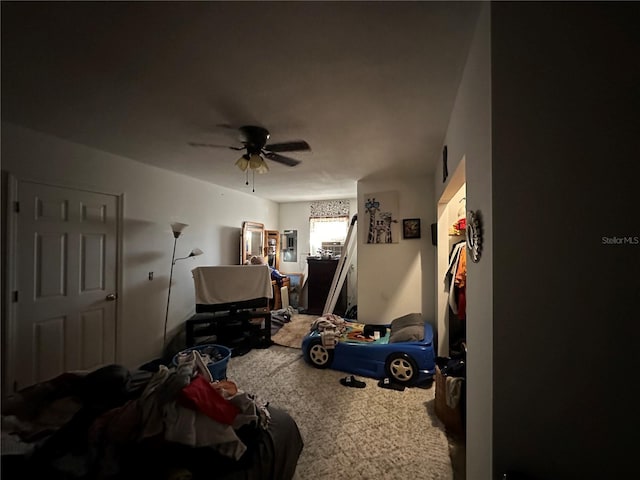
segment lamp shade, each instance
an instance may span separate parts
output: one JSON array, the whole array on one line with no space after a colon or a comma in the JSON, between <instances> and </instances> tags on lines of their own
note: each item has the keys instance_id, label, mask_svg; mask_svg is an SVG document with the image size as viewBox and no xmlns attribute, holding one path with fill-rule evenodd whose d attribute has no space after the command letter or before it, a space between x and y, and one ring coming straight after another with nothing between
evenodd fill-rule
<instances>
[{"instance_id":1,"label":"lamp shade","mask_svg":"<svg viewBox=\"0 0 640 480\"><path fill-rule=\"evenodd\" d=\"M261 174L267 173L269 169L264 159L260 154L256 153L249 154L244 154L237 160L235 164L243 171L247 171L249 169Z\"/></svg>"},{"instance_id":2,"label":"lamp shade","mask_svg":"<svg viewBox=\"0 0 640 480\"><path fill-rule=\"evenodd\" d=\"M187 224L186 224L178 222L173 222L175 223L171 223L172 232L173 232L175 238L178 238L183 230L189 225Z\"/></svg>"},{"instance_id":3,"label":"lamp shade","mask_svg":"<svg viewBox=\"0 0 640 480\"><path fill-rule=\"evenodd\" d=\"M248 154L243 154L236 162L236 166L242 170L242 171L246 171L249 166L250 163L249 158L250 158Z\"/></svg>"},{"instance_id":4,"label":"lamp shade","mask_svg":"<svg viewBox=\"0 0 640 480\"><path fill-rule=\"evenodd\" d=\"M172 264L175 264L177 261L186 259L201 255L204 254L202 250L198 248L195 248L191 250L191 251L187 256L178 258L174 258L172 261Z\"/></svg>"}]
</instances>

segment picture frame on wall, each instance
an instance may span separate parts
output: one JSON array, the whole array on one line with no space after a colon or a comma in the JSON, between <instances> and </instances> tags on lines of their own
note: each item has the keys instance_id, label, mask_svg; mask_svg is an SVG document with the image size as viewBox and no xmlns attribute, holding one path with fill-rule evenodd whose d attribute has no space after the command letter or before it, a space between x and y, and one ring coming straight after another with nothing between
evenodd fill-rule
<instances>
[{"instance_id":1,"label":"picture frame on wall","mask_svg":"<svg viewBox=\"0 0 640 480\"><path fill-rule=\"evenodd\" d=\"M403 219L403 239L417 239L421 238L421 233L420 218L413 218L411 219Z\"/></svg>"},{"instance_id":2,"label":"picture frame on wall","mask_svg":"<svg viewBox=\"0 0 640 480\"><path fill-rule=\"evenodd\" d=\"M390 191L388 192L379 192L366 194L364 198L363 210L365 211L363 224L367 226L364 230L364 238L367 244L387 244L398 243L400 236L400 225L398 211L398 191Z\"/></svg>"}]
</instances>

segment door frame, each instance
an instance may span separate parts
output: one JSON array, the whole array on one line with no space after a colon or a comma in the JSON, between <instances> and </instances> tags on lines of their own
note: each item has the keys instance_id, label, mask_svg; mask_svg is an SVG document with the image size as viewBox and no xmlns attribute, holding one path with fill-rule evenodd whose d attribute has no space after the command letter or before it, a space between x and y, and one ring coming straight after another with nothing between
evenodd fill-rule
<instances>
[{"instance_id":1,"label":"door frame","mask_svg":"<svg viewBox=\"0 0 640 480\"><path fill-rule=\"evenodd\" d=\"M442 287L444 279L448 269L450 249L449 244L450 237L448 232L450 226L448 218L444 218L450 201L466 183L466 156L463 155L436 205L437 212L436 271L435 292L436 334L435 343L437 347L436 352L438 356L449 356L450 321L448 304L449 298L449 292L445 292Z\"/></svg>"},{"instance_id":2,"label":"door frame","mask_svg":"<svg viewBox=\"0 0 640 480\"><path fill-rule=\"evenodd\" d=\"M120 336L122 316L122 295L123 273L122 269L123 249L123 228L124 194L120 193L107 192L95 189L47 182L43 180L21 177L6 171L6 196L2 199L5 204L3 211L5 229L4 233L5 249L3 259L5 275L2 294L4 306L3 310L1 359L2 363L2 398L14 392L15 380L15 346L11 340L16 339L17 306L13 299L13 292L17 290L18 280L18 274L16 266L18 217L15 210L15 206L18 199L18 189L21 182L35 183L47 186L87 192L115 197L116 203L116 227L115 288L117 297L115 310L114 355L116 364L120 362L122 357Z\"/></svg>"}]
</instances>

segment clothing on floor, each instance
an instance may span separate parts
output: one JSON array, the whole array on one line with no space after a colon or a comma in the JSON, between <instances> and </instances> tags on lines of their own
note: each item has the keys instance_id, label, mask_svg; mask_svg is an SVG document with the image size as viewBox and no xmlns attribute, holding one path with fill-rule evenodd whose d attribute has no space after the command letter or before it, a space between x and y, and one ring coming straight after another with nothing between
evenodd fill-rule
<instances>
[{"instance_id":1,"label":"clothing on floor","mask_svg":"<svg viewBox=\"0 0 640 480\"><path fill-rule=\"evenodd\" d=\"M451 408L456 408L460 400L462 385L464 378L458 377L446 376L446 394L445 398L447 406Z\"/></svg>"}]
</instances>

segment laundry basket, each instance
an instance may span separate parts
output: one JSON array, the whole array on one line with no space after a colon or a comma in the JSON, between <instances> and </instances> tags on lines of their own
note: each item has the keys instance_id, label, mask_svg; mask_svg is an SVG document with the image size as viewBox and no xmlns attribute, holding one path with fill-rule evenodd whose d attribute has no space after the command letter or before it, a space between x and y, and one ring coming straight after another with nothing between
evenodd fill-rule
<instances>
[{"instance_id":1,"label":"laundry basket","mask_svg":"<svg viewBox=\"0 0 640 480\"><path fill-rule=\"evenodd\" d=\"M213 344L204 344L183 350L174 356L172 362L174 366L178 366L178 360L180 355L186 354L196 349L201 355L208 355L213 361L207 364L207 368L214 380L222 380L226 379L226 370L228 362L231 356L231 350L223 345Z\"/></svg>"}]
</instances>

